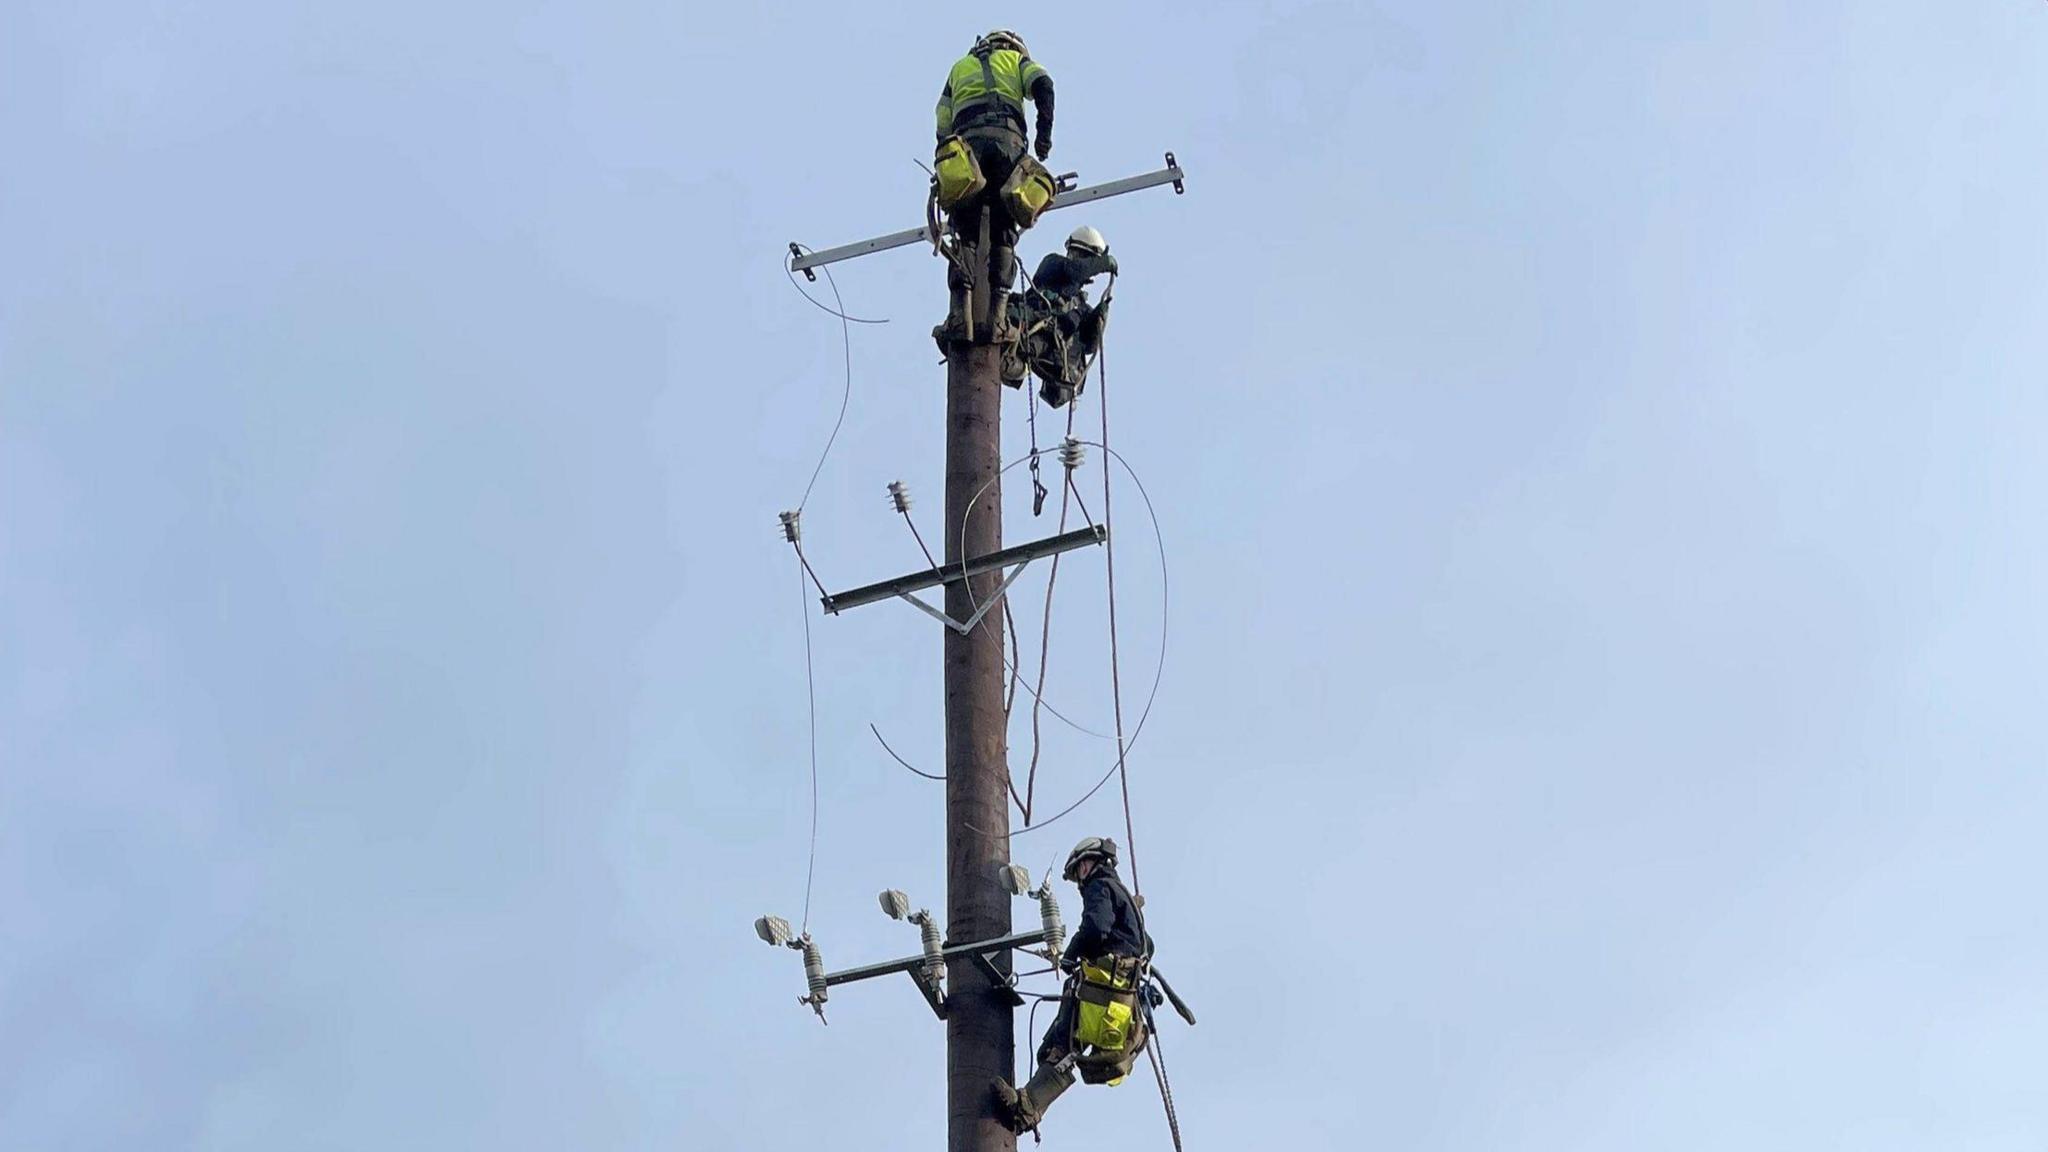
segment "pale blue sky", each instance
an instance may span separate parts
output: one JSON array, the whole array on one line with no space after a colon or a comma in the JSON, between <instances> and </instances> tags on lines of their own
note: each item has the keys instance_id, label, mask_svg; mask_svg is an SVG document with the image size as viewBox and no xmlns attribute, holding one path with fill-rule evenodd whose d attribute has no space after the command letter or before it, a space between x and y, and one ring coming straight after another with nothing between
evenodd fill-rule
<instances>
[{"instance_id":1,"label":"pale blue sky","mask_svg":"<svg viewBox=\"0 0 2048 1152\"><path fill-rule=\"evenodd\" d=\"M1204 1018L1164 1035L1190 1148L2036 1150L2048 1143L2047 775L2048 389L2048 6L2033 3L1041 4L1028 14L938 6L222 2L16 5L0 45L0 1149L916 1148L943 1138L942 1033L905 980L838 991L828 1029L800 1009L797 959L754 942L751 917L801 912L809 800L797 573L773 521L800 493L841 395L840 330L783 282L784 243L838 244L917 219L932 100L947 64L990 22L1016 23L1060 84L1056 168L1106 180L1180 154L1192 184L1089 210L1125 267L1111 341L1114 438L1158 500L1173 589L1168 669L1132 762L1140 867L1165 965ZM836 966L902 953L915 937L873 910L881 886L941 904L940 789L891 765L865 732L872 720L921 767L939 765L938 632L908 607L815 619L823 817L812 925ZM847 306L893 322L853 332L853 404L805 522L827 582L855 585L914 565L882 489L908 480L928 539L939 535L942 378L926 334L944 305L938 264L913 247L844 268ZM1064 569L1049 695L1090 726L1108 724L1099 557ZM1140 1082L1063 1100L1045 1147L1164 1147L1157 1098ZM1141 684L1160 635L1158 580L1134 492L1118 490L1126 684ZM1040 791L1060 805L1106 764L1103 742L1049 725ZM1017 842L1033 867L1120 820L1112 788L1074 818ZM1011 539L1040 534L1021 483L1007 493ZM1054 216L1023 245L1031 260L1080 220ZM1018 605L1035 635L1037 574Z\"/></svg>"}]
</instances>

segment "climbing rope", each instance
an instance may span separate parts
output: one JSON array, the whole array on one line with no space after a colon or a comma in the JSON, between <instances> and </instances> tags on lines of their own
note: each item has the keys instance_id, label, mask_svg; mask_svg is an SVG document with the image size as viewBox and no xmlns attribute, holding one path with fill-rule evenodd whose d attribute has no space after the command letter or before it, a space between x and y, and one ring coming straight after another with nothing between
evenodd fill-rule
<instances>
[{"instance_id":1,"label":"climbing rope","mask_svg":"<svg viewBox=\"0 0 2048 1152\"><path fill-rule=\"evenodd\" d=\"M1051 558L1043 609L1038 683L1042 686L1047 678L1049 655L1050 627L1054 594L1061 556L1057 553ZM1024 795L1023 818L1027 828L1031 823L1032 806L1035 799L1035 776L1042 749L1040 704L1035 698L1032 710L1032 746ZM1057 530L1059 534L1065 534L1069 513L1069 496L1074 490L1072 474L1079 459L1070 452L1064 450L1061 457L1063 468L1062 500ZM1071 444L1075 411L1070 405L1067 416L1066 441ZM1036 463L1034 457L1034 504L1042 499L1043 488L1036 479ZM1037 451L1034 431L1033 452Z\"/></svg>"},{"instance_id":2,"label":"climbing rope","mask_svg":"<svg viewBox=\"0 0 2048 1152\"><path fill-rule=\"evenodd\" d=\"M1182 1139L1171 1089L1165 1068L1163 1052L1156 1026L1151 1033L1151 1042L1147 1048L1147 1055L1155 1074L1174 1147L1177 1152L1183 1152ZM1147 1014L1149 1023L1152 1014L1148 1007Z\"/></svg>"},{"instance_id":3,"label":"climbing rope","mask_svg":"<svg viewBox=\"0 0 2048 1152\"><path fill-rule=\"evenodd\" d=\"M1029 430L1030 461L1029 468L1033 490L1032 514L1035 518L1040 514L1048 491L1042 483L1038 458L1040 454L1036 429L1037 392L1034 388L1030 392L1027 410L1027 419Z\"/></svg>"}]
</instances>

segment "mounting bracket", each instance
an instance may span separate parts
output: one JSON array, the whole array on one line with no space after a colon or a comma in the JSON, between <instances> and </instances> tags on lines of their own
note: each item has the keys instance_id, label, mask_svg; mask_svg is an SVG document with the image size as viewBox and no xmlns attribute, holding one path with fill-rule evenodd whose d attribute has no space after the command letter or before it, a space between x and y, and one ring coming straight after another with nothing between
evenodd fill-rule
<instances>
[{"instance_id":1,"label":"mounting bracket","mask_svg":"<svg viewBox=\"0 0 2048 1152\"><path fill-rule=\"evenodd\" d=\"M968 635L993 606L999 603L1009 588L1023 573L1030 563L1028 559L1015 566L1001 583L991 597L979 606L972 616L964 623L956 621L944 612L928 604L911 593L900 593L899 597L930 615L961 635Z\"/></svg>"}]
</instances>

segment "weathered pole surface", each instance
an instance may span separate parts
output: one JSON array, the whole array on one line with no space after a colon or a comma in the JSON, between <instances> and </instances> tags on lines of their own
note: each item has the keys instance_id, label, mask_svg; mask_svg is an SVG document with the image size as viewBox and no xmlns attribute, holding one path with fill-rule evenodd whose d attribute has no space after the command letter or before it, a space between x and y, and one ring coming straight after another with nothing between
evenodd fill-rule
<instances>
[{"instance_id":1,"label":"weathered pole surface","mask_svg":"<svg viewBox=\"0 0 2048 1152\"><path fill-rule=\"evenodd\" d=\"M997 872L1008 861L1007 726L1003 694L1003 612L990 610L970 636L944 629L947 858L947 931L950 942L998 938L1011 932L1010 898L1001 888ZM1001 549L999 349L993 345L953 345L948 361L944 562L949 566ZM986 975L973 963L949 965L947 1004L948 1152L1014 1152L1017 1140L995 1116L992 1081L1013 1076L1015 1023L1012 1008L992 995ZM1002 574L993 571L946 587L944 609L949 616L964 621L994 596Z\"/></svg>"}]
</instances>

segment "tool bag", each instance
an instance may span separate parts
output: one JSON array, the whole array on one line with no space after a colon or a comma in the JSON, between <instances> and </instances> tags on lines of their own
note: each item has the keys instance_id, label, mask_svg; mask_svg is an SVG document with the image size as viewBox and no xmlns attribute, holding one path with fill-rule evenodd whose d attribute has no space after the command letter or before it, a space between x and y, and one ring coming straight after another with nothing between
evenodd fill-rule
<instances>
[{"instance_id":1,"label":"tool bag","mask_svg":"<svg viewBox=\"0 0 2048 1152\"><path fill-rule=\"evenodd\" d=\"M1040 163L1028 154L1019 159L1001 190L1001 198L1019 229L1028 229L1050 205L1057 192L1055 177Z\"/></svg>"},{"instance_id":2,"label":"tool bag","mask_svg":"<svg viewBox=\"0 0 2048 1152\"><path fill-rule=\"evenodd\" d=\"M986 179L972 150L958 134L939 142L935 151L934 164L938 207L948 211L980 194L986 187Z\"/></svg>"},{"instance_id":3,"label":"tool bag","mask_svg":"<svg viewBox=\"0 0 2048 1152\"><path fill-rule=\"evenodd\" d=\"M1128 957L1106 958L1096 961L1084 961L1081 967L1074 1030L1074 1043L1091 1047L1104 1054L1122 1052L1139 1038L1142 1028L1138 997L1138 961Z\"/></svg>"}]
</instances>

